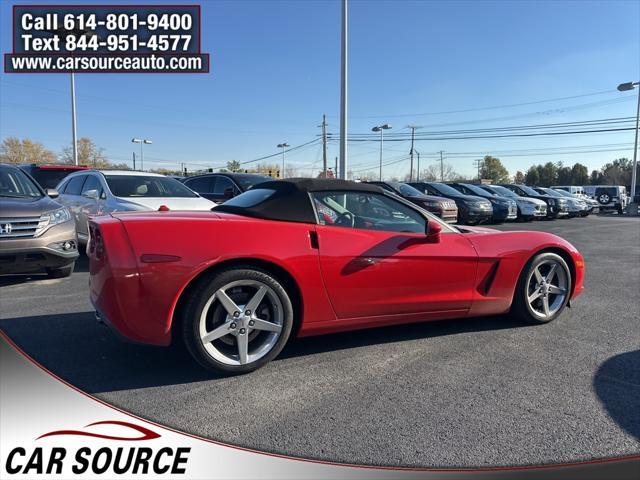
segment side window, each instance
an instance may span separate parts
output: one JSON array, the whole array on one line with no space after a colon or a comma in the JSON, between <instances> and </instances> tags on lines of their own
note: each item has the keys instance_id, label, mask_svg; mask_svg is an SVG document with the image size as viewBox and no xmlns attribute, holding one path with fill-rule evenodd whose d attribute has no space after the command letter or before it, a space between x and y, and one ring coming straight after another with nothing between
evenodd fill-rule
<instances>
[{"instance_id":1,"label":"side window","mask_svg":"<svg viewBox=\"0 0 640 480\"><path fill-rule=\"evenodd\" d=\"M85 181L80 194L84 195L91 190L96 190L100 198L102 193L102 189L101 185L99 181L95 175L88 175L86 181Z\"/></svg>"},{"instance_id":2,"label":"side window","mask_svg":"<svg viewBox=\"0 0 640 480\"><path fill-rule=\"evenodd\" d=\"M213 189L213 183L216 179L212 177L199 177L192 180L185 181L185 185L191 189L199 193L212 193Z\"/></svg>"},{"instance_id":3,"label":"side window","mask_svg":"<svg viewBox=\"0 0 640 480\"><path fill-rule=\"evenodd\" d=\"M233 189L234 193L237 193L237 190L234 185L232 181L226 177L219 176L214 180L216 180L214 188L213 193L221 195L224 194L225 190L229 188Z\"/></svg>"},{"instance_id":4,"label":"side window","mask_svg":"<svg viewBox=\"0 0 640 480\"><path fill-rule=\"evenodd\" d=\"M65 194L70 195L81 195L82 187L87 176L88 175L80 175L70 179L66 186L65 190Z\"/></svg>"},{"instance_id":5,"label":"side window","mask_svg":"<svg viewBox=\"0 0 640 480\"><path fill-rule=\"evenodd\" d=\"M68 181L63 181L59 186L58 191L60 194L64 194L65 192L65 190L68 184Z\"/></svg>"},{"instance_id":6,"label":"side window","mask_svg":"<svg viewBox=\"0 0 640 480\"><path fill-rule=\"evenodd\" d=\"M312 196L318 219L320 224L333 226L404 233L424 233L426 228L426 220L421 214L409 207L385 195L365 192L314 192Z\"/></svg>"}]
</instances>

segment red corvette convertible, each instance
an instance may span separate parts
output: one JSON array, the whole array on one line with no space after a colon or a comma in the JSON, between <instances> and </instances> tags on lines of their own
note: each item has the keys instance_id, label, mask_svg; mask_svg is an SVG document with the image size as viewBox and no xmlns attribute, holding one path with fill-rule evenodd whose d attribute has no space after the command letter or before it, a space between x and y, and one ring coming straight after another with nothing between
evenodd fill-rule
<instances>
[{"instance_id":1,"label":"red corvette convertible","mask_svg":"<svg viewBox=\"0 0 640 480\"><path fill-rule=\"evenodd\" d=\"M484 228L452 227L422 209L376 186L337 180L294 179L263 183L208 212L129 212L94 218L90 224L90 294L99 318L129 340L160 346L183 340L193 357L207 369L228 374L250 372L276 357L290 337L314 335L394 324L510 313L526 322L546 323L558 317L566 305L583 290L584 259L570 243L552 234L540 232L501 232Z\"/></svg>"}]
</instances>

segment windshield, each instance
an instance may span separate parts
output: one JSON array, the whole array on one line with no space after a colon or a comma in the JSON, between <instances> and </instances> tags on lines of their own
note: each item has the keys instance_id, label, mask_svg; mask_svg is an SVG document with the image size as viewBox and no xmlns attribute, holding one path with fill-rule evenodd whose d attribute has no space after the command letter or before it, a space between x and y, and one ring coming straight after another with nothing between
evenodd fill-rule
<instances>
[{"instance_id":1,"label":"windshield","mask_svg":"<svg viewBox=\"0 0 640 480\"><path fill-rule=\"evenodd\" d=\"M398 189L402 195L409 196L423 196L424 194L417 189L407 184L399 184Z\"/></svg>"},{"instance_id":2,"label":"windshield","mask_svg":"<svg viewBox=\"0 0 640 480\"><path fill-rule=\"evenodd\" d=\"M492 186L488 186L491 190L499 195L507 197L516 198L518 198L518 195L505 187L494 185L490 185Z\"/></svg>"},{"instance_id":3,"label":"windshield","mask_svg":"<svg viewBox=\"0 0 640 480\"><path fill-rule=\"evenodd\" d=\"M445 184L439 183L429 183L430 186L438 191L443 194L448 195L458 196L462 195L460 192L449 186Z\"/></svg>"},{"instance_id":4,"label":"windshield","mask_svg":"<svg viewBox=\"0 0 640 480\"><path fill-rule=\"evenodd\" d=\"M486 197L491 194L485 190L475 185L471 184L463 184L464 186L465 187L471 191L476 195Z\"/></svg>"},{"instance_id":5,"label":"windshield","mask_svg":"<svg viewBox=\"0 0 640 480\"><path fill-rule=\"evenodd\" d=\"M245 191L261 183L272 180L272 178L267 176L261 175L256 175L247 174L243 175L240 175L232 178L236 181L243 191Z\"/></svg>"},{"instance_id":6,"label":"windshield","mask_svg":"<svg viewBox=\"0 0 640 480\"><path fill-rule=\"evenodd\" d=\"M0 197L13 198L38 198L42 197L42 194L38 188L28 176L19 169L10 167L0 166Z\"/></svg>"},{"instance_id":7,"label":"windshield","mask_svg":"<svg viewBox=\"0 0 640 480\"><path fill-rule=\"evenodd\" d=\"M53 189L69 174L78 170L76 169L58 169L60 168L53 169L35 168L30 172L32 176L43 189Z\"/></svg>"},{"instance_id":8,"label":"windshield","mask_svg":"<svg viewBox=\"0 0 640 480\"><path fill-rule=\"evenodd\" d=\"M533 195L536 196L541 194L530 187L525 185L516 185L520 188L526 193L529 195Z\"/></svg>"},{"instance_id":9,"label":"windshield","mask_svg":"<svg viewBox=\"0 0 640 480\"><path fill-rule=\"evenodd\" d=\"M562 196L569 197L573 197L573 195L568 192L564 190L558 189L550 189L552 190L554 194L558 194Z\"/></svg>"},{"instance_id":10,"label":"windshield","mask_svg":"<svg viewBox=\"0 0 640 480\"><path fill-rule=\"evenodd\" d=\"M178 181L172 178L161 176L123 175L105 175L106 180L109 188L113 194L118 197L167 197L190 198L197 198L198 195Z\"/></svg>"}]
</instances>

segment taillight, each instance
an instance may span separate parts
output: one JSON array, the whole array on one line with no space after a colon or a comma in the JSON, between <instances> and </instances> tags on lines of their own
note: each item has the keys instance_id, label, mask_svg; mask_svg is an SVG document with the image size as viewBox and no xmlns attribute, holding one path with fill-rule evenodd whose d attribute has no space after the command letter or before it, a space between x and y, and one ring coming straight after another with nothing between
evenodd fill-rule
<instances>
[{"instance_id":1,"label":"taillight","mask_svg":"<svg viewBox=\"0 0 640 480\"><path fill-rule=\"evenodd\" d=\"M92 225L90 229L90 239L88 247L88 253L94 256L99 261L104 255L104 243L100 228Z\"/></svg>"}]
</instances>

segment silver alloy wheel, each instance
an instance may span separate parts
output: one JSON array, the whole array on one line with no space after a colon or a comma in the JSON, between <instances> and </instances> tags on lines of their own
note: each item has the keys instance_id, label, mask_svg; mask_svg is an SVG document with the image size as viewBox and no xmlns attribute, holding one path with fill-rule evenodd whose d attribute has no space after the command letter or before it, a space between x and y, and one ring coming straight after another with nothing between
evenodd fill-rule
<instances>
[{"instance_id":1,"label":"silver alloy wheel","mask_svg":"<svg viewBox=\"0 0 640 480\"><path fill-rule=\"evenodd\" d=\"M537 265L530 274L527 280L527 290L526 288L527 301L533 314L543 320L547 320L554 316L563 306L569 290L569 276L562 264L555 260L549 259L542 262Z\"/></svg>"},{"instance_id":2,"label":"silver alloy wheel","mask_svg":"<svg viewBox=\"0 0 640 480\"><path fill-rule=\"evenodd\" d=\"M257 280L239 280L228 283L214 293L207 301L201 313L199 324L199 336L205 350L216 360L224 364L237 366L252 363L267 355L277 342L283 327L284 311L281 300L271 287ZM223 318L216 322L213 317L219 305L222 310ZM249 299L236 302L232 297Z\"/></svg>"}]
</instances>

